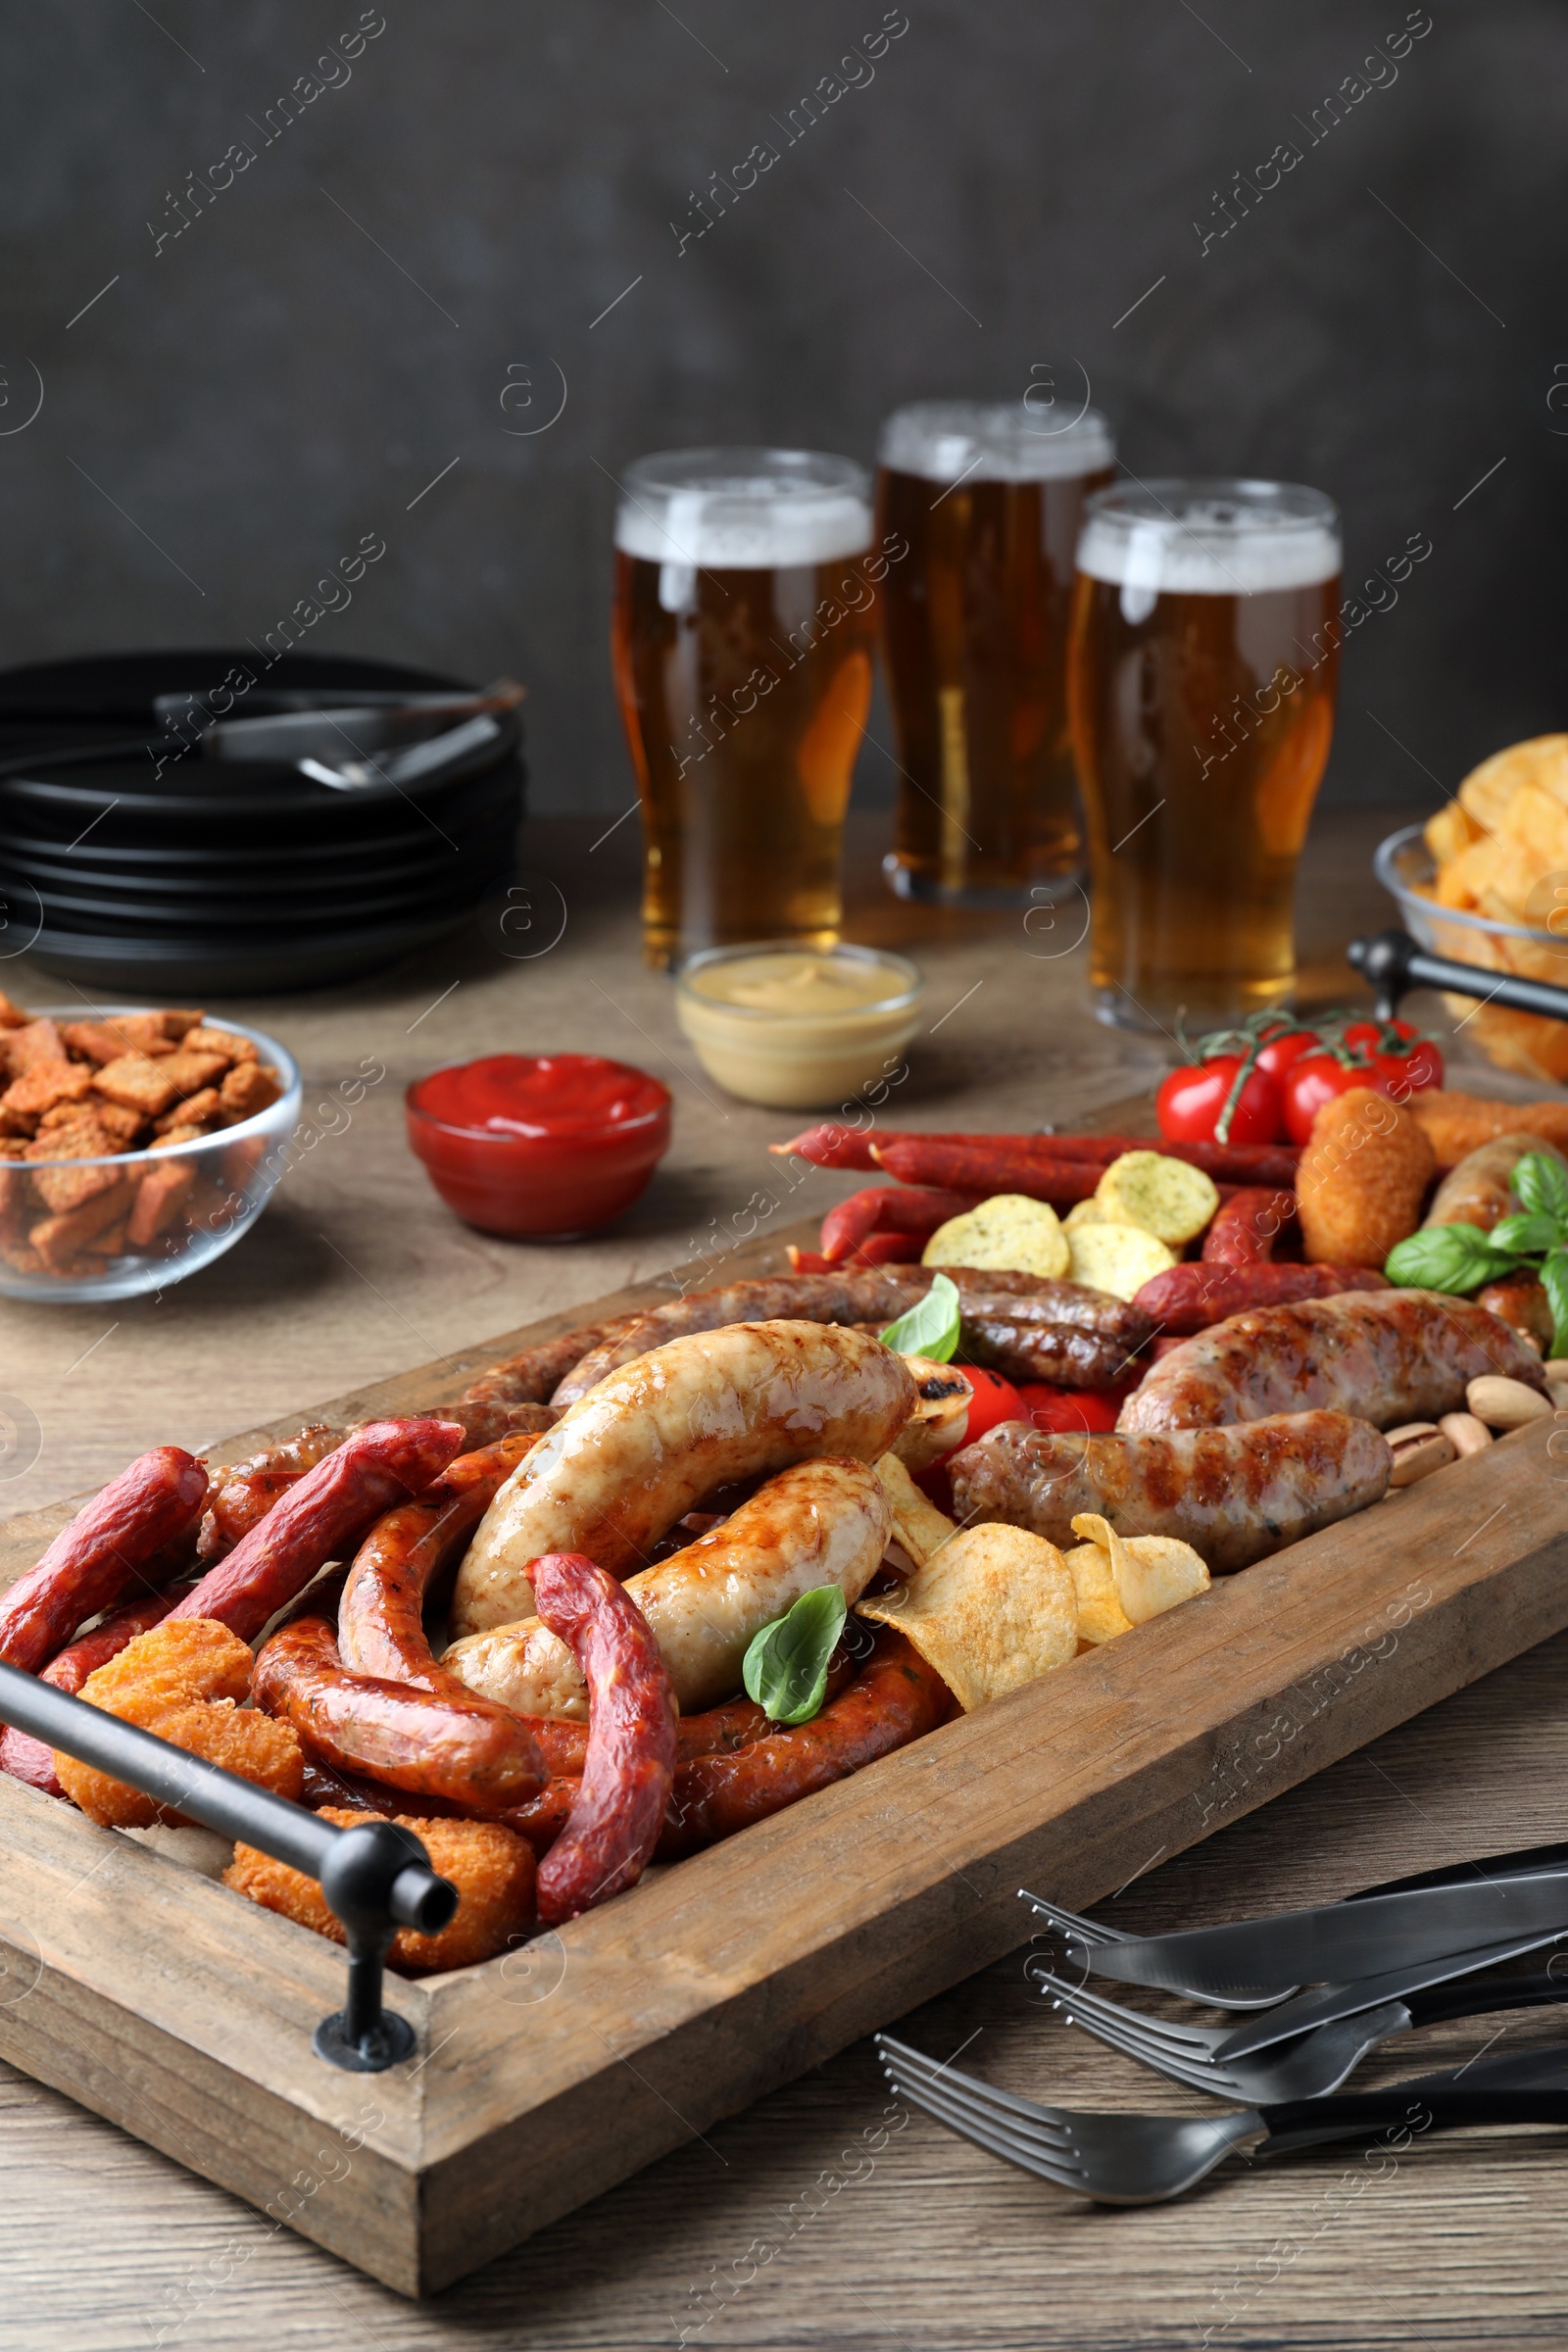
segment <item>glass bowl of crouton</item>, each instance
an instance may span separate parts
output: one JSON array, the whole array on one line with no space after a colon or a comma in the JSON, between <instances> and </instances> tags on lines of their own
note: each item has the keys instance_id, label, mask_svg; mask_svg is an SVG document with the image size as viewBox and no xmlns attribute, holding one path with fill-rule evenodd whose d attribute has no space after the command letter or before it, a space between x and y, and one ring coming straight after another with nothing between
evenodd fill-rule
<instances>
[{"instance_id":1,"label":"glass bowl of crouton","mask_svg":"<svg viewBox=\"0 0 1568 2352\"><path fill-rule=\"evenodd\" d=\"M227 1250L256 1220L280 1178L299 1114L301 1087L296 1062L276 1041L235 1020L208 1021L199 1010L76 1004L26 1010L0 996L0 1294L20 1298L96 1301L123 1298L181 1281Z\"/></svg>"}]
</instances>

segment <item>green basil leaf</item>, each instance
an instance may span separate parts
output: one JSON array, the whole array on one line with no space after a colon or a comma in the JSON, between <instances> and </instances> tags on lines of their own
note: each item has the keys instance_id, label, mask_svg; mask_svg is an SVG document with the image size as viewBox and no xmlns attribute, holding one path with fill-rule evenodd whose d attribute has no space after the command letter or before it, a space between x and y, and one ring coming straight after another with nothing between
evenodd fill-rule
<instances>
[{"instance_id":1,"label":"green basil leaf","mask_svg":"<svg viewBox=\"0 0 1568 2352\"><path fill-rule=\"evenodd\" d=\"M1558 1229L1555 1239L1568 1238L1563 1230L1568 1227L1568 1168L1546 1153L1538 1152L1525 1154L1515 1166L1510 1181L1510 1189L1526 1210L1550 1219Z\"/></svg>"},{"instance_id":2,"label":"green basil leaf","mask_svg":"<svg viewBox=\"0 0 1568 2352\"><path fill-rule=\"evenodd\" d=\"M794 1726L815 1717L823 1703L828 1666L847 1616L845 1593L836 1586L823 1586L802 1594L785 1616L762 1629L750 1643L743 1664L743 1686L770 1720Z\"/></svg>"},{"instance_id":3,"label":"green basil leaf","mask_svg":"<svg viewBox=\"0 0 1568 2352\"><path fill-rule=\"evenodd\" d=\"M1556 1218L1537 1211L1505 1216L1493 1230L1490 1238L1494 1248L1528 1256L1540 1255L1555 1247L1562 1238Z\"/></svg>"},{"instance_id":4,"label":"green basil leaf","mask_svg":"<svg viewBox=\"0 0 1568 2352\"><path fill-rule=\"evenodd\" d=\"M1515 1269L1519 1261L1514 1254L1494 1247L1492 1238L1471 1224L1455 1223L1421 1229L1395 1246L1383 1268L1391 1283L1460 1295L1480 1289L1484 1284Z\"/></svg>"},{"instance_id":5,"label":"green basil leaf","mask_svg":"<svg viewBox=\"0 0 1568 2352\"><path fill-rule=\"evenodd\" d=\"M1551 1350L1552 1358L1568 1357L1568 1248L1558 1247L1544 1260L1540 1271L1540 1277L1545 1290L1555 1320L1555 1331Z\"/></svg>"},{"instance_id":6,"label":"green basil leaf","mask_svg":"<svg viewBox=\"0 0 1568 2352\"><path fill-rule=\"evenodd\" d=\"M960 1293L946 1274L937 1273L925 1298L882 1332L881 1342L902 1354L919 1356L942 1363L952 1360L960 1335Z\"/></svg>"}]
</instances>

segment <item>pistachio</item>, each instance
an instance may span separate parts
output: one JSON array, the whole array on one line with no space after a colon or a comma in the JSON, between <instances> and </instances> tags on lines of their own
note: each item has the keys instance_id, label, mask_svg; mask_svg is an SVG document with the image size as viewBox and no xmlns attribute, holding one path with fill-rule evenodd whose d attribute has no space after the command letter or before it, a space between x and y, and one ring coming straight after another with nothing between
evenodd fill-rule
<instances>
[{"instance_id":1,"label":"pistachio","mask_svg":"<svg viewBox=\"0 0 1568 2352\"><path fill-rule=\"evenodd\" d=\"M1391 1489L1404 1488L1457 1459L1456 1448L1447 1437L1434 1429L1429 1435L1412 1438L1394 1449L1394 1462L1390 1480Z\"/></svg>"},{"instance_id":2,"label":"pistachio","mask_svg":"<svg viewBox=\"0 0 1568 2352\"><path fill-rule=\"evenodd\" d=\"M1494 1442L1491 1430L1472 1413L1455 1411L1442 1416L1438 1425L1440 1430L1454 1446L1459 1456L1463 1457L1489 1448Z\"/></svg>"},{"instance_id":3,"label":"pistachio","mask_svg":"<svg viewBox=\"0 0 1568 2352\"><path fill-rule=\"evenodd\" d=\"M1484 1375L1471 1380L1466 1391L1466 1401L1470 1411L1494 1431L1510 1431L1525 1426L1529 1421L1551 1414L1554 1406L1548 1397L1518 1380L1496 1375Z\"/></svg>"}]
</instances>

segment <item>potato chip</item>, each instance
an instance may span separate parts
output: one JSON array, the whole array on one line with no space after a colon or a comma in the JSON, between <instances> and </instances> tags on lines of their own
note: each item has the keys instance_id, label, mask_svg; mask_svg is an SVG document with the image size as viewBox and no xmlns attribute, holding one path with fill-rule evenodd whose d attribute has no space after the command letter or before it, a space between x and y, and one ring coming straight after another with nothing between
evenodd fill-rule
<instances>
[{"instance_id":1,"label":"potato chip","mask_svg":"<svg viewBox=\"0 0 1568 2352\"><path fill-rule=\"evenodd\" d=\"M1559 734L1528 739L1492 756L1469 774L1458 787L1458 797L1467 813L1486 831L1499 831L1515 793L1527 783L1533 783L1568 807L1568 735Z\"/></svg>"},{"instance_id":2,"label":"potato chip","mask_svg":"<svg viewBox=\"0 0 1568 2352\"><path fill-rule=\"evenodd\" d=\"M1054 1280L1067 1275L1069 1261L1068 1246L1054 1209L1023 1195L996 1195L938 1228L924 1248L922 1264L1017 1271Z\"/></svg>"},{"instance_id":3,"label":"potato chip","mask_svg":"<svg viewBox=\"0 0 1568 2352\"><path fill-rule=\"evenodd\" d=\"M1560 870L1568 864L1568 806L1536 782L1527 779L1513 795L1498 831L1502 840L1529 856L1539 871Z\"/></svg>"},{"instance_id":4,"label":"potato chip","mask_svg":"<svg viewBox=\"0 0 1568 2352\"><path fill-rule=\"evenodd\" d=\"M1475 840L1482 838L1481 830L1460 802L1453 800L1427 821L1423 831L1427 845L1435 860L1440 866L1454 858Z\"/></svg>"},{"instance_id":5,"label":"potato chip","mask_svg":"<svg viewBox=\"0 0 1568 2352\"><path fill-rule=\"evenodd\" d=\"M904 1588L858 1602L858 1613L900 1630L946 1682L967 1713L1072 1660L1078 1650L1078 1614L1074 1583L1059 1548L1044 1539L1006 1525L990 1523L959 1530Z\"/></svg>"},{"instance_id":6,"label":"potato chip","mask_svg":"<svg viewBox=\"0 0 1568 2352\"><path fill-rule=\"evenodd\" d=\"M1080 1225L1065 1233L1069 1245L1071 1280L1129 1302L1146 1282L1178 1262L1175 1252L1145 1228L1116 1220Z\"/></svg>"},{"instance_id":7,"label":"potato chip","mask_svg":"<svg viewBox=\"0 0 1568 2352\"><path fill-rule=\"evenodd\" d=\"M893 1533L918 1570L925 1567L934 1553L956 1534L956 1525L916 1488L904 1461L890 1451L875 1464L875 1474L893 1512Z\"/></svg>"},{"instance_id":8,"label":"potato chip","mask_svg":"<svg viewBox=\"0 0 1568 2352\"><path fill-rule=\"evenodd\" d=\"M1119 1604L1132 1624L1144 1623L1209 1588L1208 1569L1195 1549L1177 1539L1153 1536L1121 1538L1102 1516L1083 1513L1072 1520L1072 1531L1107 1551Z\"/></svg>"},{"instance_id":9,"label":"potato chip","mask_svg":"<svg viewBox=\"0 0 1568 2352\"><path fill-rule=\"evenodd\" d=\"M1111 1217L1146 1230L1167 1245L1183 1245L1203 1231L1219 1206L1219 1196L1213 1181L1200 1169L1153 1151L1135 1151L1124 1153L1110 1163L1098 1184L1095 1197Z\"/></svg>"},{"instance_id":10,"label":"potato chip","mask_svg":"<svg viewBox=\"0 0 1568 2352\"><path fill-rule=\"evenodd\" d=\"M1075 1546L1063 1555L1074 1583L1078 1608L1078 1632L1081 1644L1097 1646L1131 1630L1132 1622L1120 1604L1108 1550L1092 1542Z\"/></svg>"},{"instance_id":11,"label":"potato chip","mask_svg":"<svg viewBox=\"0 0 1568 2352\"><path fill-rule=\"evenodd\" d=\"M1070 1232L1086 1225L1124 1221L1113 1216L1103 1203L1092 1197L1074 1202L1063 1221L1064 1230Z\"/></svg>"}]
</instances>

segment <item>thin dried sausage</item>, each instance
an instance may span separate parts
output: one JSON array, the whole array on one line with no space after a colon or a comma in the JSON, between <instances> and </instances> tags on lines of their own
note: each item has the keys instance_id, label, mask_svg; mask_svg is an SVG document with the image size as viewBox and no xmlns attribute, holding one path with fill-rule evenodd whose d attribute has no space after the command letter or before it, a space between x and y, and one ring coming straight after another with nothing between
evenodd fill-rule
<instances>
[{"instance_id":1,"label":"thin dried sausage","mask_svg":"<svg viewBox=\"0 0 1568 2352\"><path fill-rule=\"evenodd\" d=\"M583 1771L566 1820L538 1872L539 1920L547 1927L567 1921L637 1882L653 1852L668 1804L676 1762L676 1701L671 1683L649 1625L616 1579L580 1554L551 1554L533 1563L540 1612L553 1632L569 1646L589 1686L589 1734Z\"/></svg>"},{"instance_id":2,"label":"thin dried sausage","mask_svg":"<svg viewBox=\"0 0 1568 2352\"><path fill-rule=\"evenodd\" d=\"M279 1608L296 1596L327 1561L342 1554L389 1505L420 1491L447 1466L465 1443L462 1427L437 1417L373 1422L359 1429L297 1481L222 1561L213 1567L173 1614L218 1620L245 1640L253 1640Z\"/></svg>"}]
</instances>

